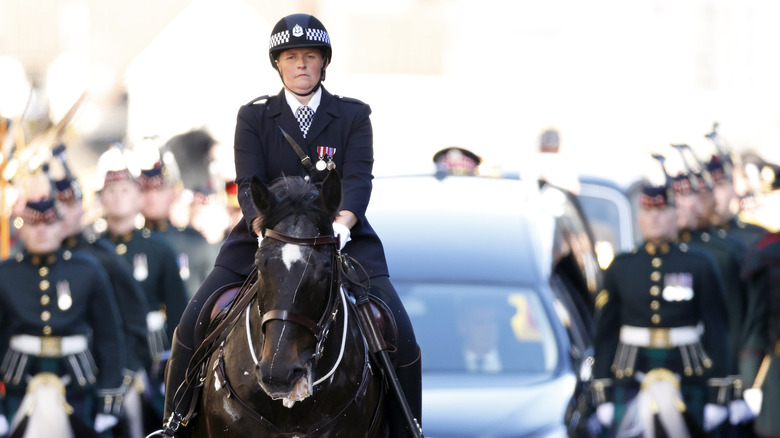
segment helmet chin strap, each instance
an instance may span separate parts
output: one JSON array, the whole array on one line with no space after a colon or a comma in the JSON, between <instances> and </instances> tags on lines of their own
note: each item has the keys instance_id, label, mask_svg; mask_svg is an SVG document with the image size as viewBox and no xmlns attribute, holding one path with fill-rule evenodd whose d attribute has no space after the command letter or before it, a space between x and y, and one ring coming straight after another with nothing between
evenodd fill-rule
<instances>
[{"instance_id":1,"label":"helmet chin strap","mask_svg":"<svg viewBox=\"0 0 780 438\"><path fill-rule=\"evenodd\" d=\"M305 97L310 95L317 91L317 90L320 86L322 81L320 80L311 90L305 93L297 93L287 88L290 92L297 96Z\"/></svg>"}]
</instances>

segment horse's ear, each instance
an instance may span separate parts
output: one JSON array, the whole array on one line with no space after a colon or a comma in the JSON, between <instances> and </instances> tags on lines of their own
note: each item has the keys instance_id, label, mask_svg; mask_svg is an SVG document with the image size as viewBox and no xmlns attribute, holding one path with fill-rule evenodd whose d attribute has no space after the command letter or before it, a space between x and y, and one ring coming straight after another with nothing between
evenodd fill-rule
<instances>
[{"instance_id":1,"label":"horse's ear","mask_svg":"<svg viewBox=\"0 0 780 438\"><path fill-rule=\"evenodd\" d=\"M340 175L334 171L330 171L324 180L321 187L318 201L321 208L333 214L337 213L341 203L342 189Z\"/></svg>"},{"instance_id":2,"label":"horse's ear","mask_svg":"<svg viewBox=\"0 0 780 438\"><path fill-rule=\"evenodd\" d=\"M275 194L270 191L266 185L260 179L253 175L250 186L253 202L256 208L261 214L266 212L278 203L278 199Z\"/></svg>"}]
</instances>

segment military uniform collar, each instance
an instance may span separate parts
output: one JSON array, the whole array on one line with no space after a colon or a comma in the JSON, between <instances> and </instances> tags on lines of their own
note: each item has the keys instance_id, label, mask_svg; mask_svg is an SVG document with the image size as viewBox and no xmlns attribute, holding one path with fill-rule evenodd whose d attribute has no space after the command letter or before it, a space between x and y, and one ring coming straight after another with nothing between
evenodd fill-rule
<instances>
[{"instance_id":1,"label":"military uniform collar","mask_svg":"<svg viewBox=\"0 0 780 438\"><path fill-rule=\"evenodd\" d=\"M63 242L63 246L67 248L72 248L76 247L79 243L81 239L81 234L77 234L79 235L70 236L66 238Z\"/></svg>"},{"instance_id":2,"label":"military uniform collar","mask_svg":"<svg viewBox=\"0 0 780 438\"><path fill-rule=\"evenodd\" d=\"M151 231L160 232L165 232L170 228L171 224L168 219L160 219L158 220L149 220L145 222L145 228L147 228Z\"/></svg>"},{"instance_id":3,"label":"military uniform collar","mask_svg":"<svg viewBox=\"0 0 780 438\"><path fill-rule=\"evenodd\" d=\"M17 262L21 262L25 260L29 261L30 264L37 267L52 266L58 259L69 260L72 256L71 251L61 248L54 252L46 254L32 254L26 251L27 250L18 253L15 258Z\"/></svg>"},{"instance_id":4,"label":"military uniform collar","mask_svg":"<svg viewBox=\"0 0 780 438\"><path fill-rule=\"evenodd\" d=\"M132 241L134 235L134 231L132 230L122 234L114 234L108 231L107 235L108 239L115 244L126 243Z\"/></svg>"},{"instance_id":5,"label":"military uniform collar","mask_svg":"<svg viewBox=\"0 0 780 438\"><path fill-rule=\"evenodd\" d=\"M656 245L650 242L646 242L644 247L646 252L651 255L662 254L666 254L670 252L671 247L668 242L663 243L660 245Z\"/></svg>"}]
</instances>

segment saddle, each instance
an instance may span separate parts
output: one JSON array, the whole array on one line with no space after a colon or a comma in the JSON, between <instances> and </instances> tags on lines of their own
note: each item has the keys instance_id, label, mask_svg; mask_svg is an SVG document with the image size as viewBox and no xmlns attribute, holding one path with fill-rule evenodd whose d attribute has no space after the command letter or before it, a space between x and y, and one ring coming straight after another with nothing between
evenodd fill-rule
<instances>
[{"instance_id":1,"label":"saddle","mask_svg":"<svg viewBox=\"0 0 780 438\"><path fill-rule=\"evenodd\" d=\"M197 320L196 327L206 327L205 331L196 329L195 336L195 344L200 346L207 337L212 334L229 315L233 305L242 290L242 283L233 283L223 287L209 297L204 304ZM391 359L395 359L395 353L397 349L398 335L397 323L392 312L385 302L373 295L369 295L369 301L372 315L379 327L384 340L387 345L387 351L391 354Z\"/></svg>"}]
</instances>

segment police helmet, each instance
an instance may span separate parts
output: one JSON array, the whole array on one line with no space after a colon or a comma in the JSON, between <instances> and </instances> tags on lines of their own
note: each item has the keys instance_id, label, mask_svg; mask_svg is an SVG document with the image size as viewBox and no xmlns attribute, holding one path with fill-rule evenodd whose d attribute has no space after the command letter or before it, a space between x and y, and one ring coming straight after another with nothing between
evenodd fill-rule
<instances>
[{"instance_id":1,"label":"police helmet","mask_svg":"<svg viewBox=\"0 0 780 438\"><path fill-rule=\"evenodd\" d=\"M322 50L324 59L331 60L332 50L329 36L324 26L316 17L306 14L294 14L282 18L274 27L270 36L269 51L269 56L272 66L276 69L276 59L282 51L293 48L316 47Z\"/></svg>"}]
</instances>

